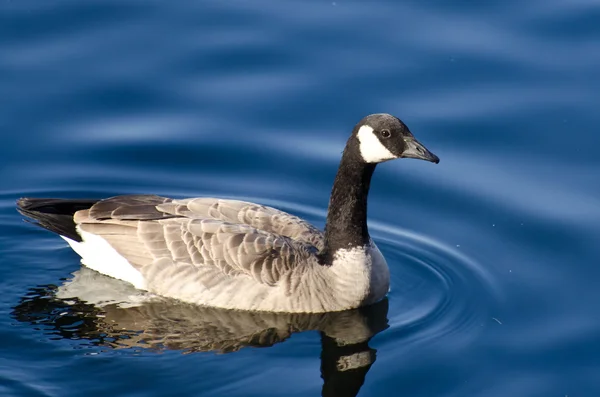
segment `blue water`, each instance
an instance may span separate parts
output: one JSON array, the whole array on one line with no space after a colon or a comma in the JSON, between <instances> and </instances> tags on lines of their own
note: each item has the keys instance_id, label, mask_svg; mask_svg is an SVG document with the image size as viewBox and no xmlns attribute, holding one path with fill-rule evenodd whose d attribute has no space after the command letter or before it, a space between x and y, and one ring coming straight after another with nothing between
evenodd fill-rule
<instances>
[{"instance_id":1,"label":"blue water","mask_svg":"<svg viewBox=\"0 0 600 397\"><path fill-rule=\"evenodd\" d=\"M5 1L0 2L0 270L0 396L318 396L528 396L599 397L600 273L600 133L600 3L593 0L546 0L491 2L226 1ZM407 159L379 165L372 184L369 211L370 231L391 267L392 288L388 299L372 309L317 317L234 314L171 303L94 307L82 297L63 301L54 295L74 278L92 277L62 240L21 220L13 204L18 197L103 197L126 193L155 193L173 197L218 196L257 201L290 211L322 227L331 186L343 145L353 125L367 113L390 112L402 118L420 140L442 159L438 165ZM113 280L97 280L100 289Z\"/></svg>"}]
</instances>

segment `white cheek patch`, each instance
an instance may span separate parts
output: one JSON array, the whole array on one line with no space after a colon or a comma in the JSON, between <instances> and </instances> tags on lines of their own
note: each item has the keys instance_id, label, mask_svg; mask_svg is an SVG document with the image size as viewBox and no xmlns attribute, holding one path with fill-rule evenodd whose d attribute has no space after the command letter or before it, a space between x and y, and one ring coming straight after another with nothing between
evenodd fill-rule
<instances>
[{"instance_id":1,"label":"white cheek patch","mask_svg":"<svg viewBox=\"0 0 600 397\"><path fill-rule=\"evenodd\" d=\"M363 125L359 130L357 135L360 145L360 153L364 161L368 163L377 163L397 158L394 154L389 151L379 140L375 134L374 129L367 125Z\"/></svg>"}]
</instances>

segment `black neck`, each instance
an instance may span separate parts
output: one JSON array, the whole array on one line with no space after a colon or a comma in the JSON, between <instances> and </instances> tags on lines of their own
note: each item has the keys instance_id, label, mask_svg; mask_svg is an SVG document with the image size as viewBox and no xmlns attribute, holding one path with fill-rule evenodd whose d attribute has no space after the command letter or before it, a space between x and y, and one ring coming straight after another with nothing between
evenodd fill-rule
<instances>
[{"instance_id":1,"label":"black neck","mask_svg":"<svg viewBox=\"0 0 600 397\"><path fill-rule=\"evenodd\" d=\"M344 151L334 183L331 195L325 229L325 249L322 255L324 264L331 264L335 252L341 248L347 249L368 244L370 239L367 226L367 199L372 175L375 169L376 164L363 163L356 146L349 142Z\"/></svg>"}]
</instances>

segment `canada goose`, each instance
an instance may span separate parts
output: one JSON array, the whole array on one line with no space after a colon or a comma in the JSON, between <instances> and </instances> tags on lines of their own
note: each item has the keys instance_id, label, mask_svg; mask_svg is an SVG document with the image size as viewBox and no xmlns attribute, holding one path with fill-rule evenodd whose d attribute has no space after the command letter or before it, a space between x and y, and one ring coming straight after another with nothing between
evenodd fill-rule
<instances>
[{"instance_id":1,"label":"canada goose","mask_svg":"<svg viewBox=\"0 0 600 397\"><path fill-rule=\"evenodd\" d=\"M61 235L80 256L84 265L103 274L129 282L139 289L192 303L230 309L281 312L322 312L346 310L370 304L383 298L389 290L389 271L386 261L369 235L367 224L367 199L371 177L378 163L398 158L416 158L438 163L439 159L416 140L405 124L397 118L388 114L373 114L362 119L354 128L346 144L332 190L324 233L298 217L270 207L242 201L211 198L170 199L153 195L128 195L99 200L74 200L23 198L18 201L19 212L36 220L39 225Z\"/></svg>"}]
</instances>

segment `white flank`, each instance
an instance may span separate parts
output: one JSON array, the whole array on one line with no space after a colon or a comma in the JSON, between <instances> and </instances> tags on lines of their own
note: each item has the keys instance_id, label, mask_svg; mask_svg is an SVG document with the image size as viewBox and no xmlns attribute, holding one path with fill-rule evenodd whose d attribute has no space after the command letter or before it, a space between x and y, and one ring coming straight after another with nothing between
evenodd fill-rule
<instances>
[{"instance_id":1,"label":"white flank","mask_svg":"<svg viewBox=\"0 0 600 397\"><path fill-rule=\"evenodd\" d=\"M360 152L364 161L368 163L377 163L397 158L394 154L389 151L380 141L376 135L372 127L365 125L360 127L357 136L360 143Z\"/></svg>"},{"instance_id":2,"label":"white flank","mask_svg":"<svg viewBox=\"0 0 600 397\"><path fill-rule=\"evenodd\" d=\"M82 264L96 271L105 275L131 283L136 288L146 290L146 282L142 274L138 271L122 256L102 238L96 235L83 231L78 226L77 231L82 236L83 242L78 242L62 236L61 237L66 240L73 250L80 255Z\"/></svg>"}]
</instances>

